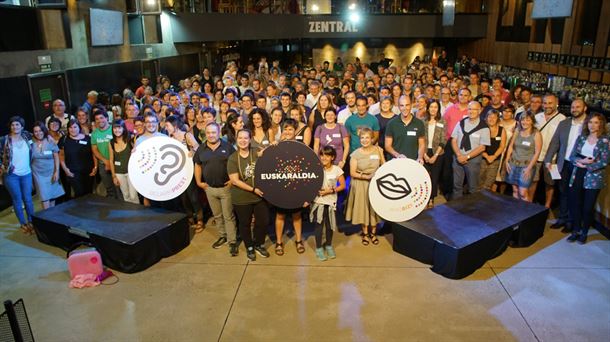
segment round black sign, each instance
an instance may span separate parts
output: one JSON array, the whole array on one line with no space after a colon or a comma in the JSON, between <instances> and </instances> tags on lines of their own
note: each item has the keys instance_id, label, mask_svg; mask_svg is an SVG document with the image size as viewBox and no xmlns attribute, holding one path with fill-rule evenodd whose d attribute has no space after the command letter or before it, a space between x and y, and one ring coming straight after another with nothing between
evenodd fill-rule
<instances>
[{"instance_id":1,"label":"round black sign","mask_svg":"<svg viewBox=\"0 0 610 342\"><path fill-rule=\"evenodd\" d=\"M264 198L270 203L278 207L288 209L301 208L305 202L311 203L317 195L323 184L324 172L319 159L313 150L300 142L292 141L283 141L277 145L268 147L257 161L255 171L255 184L264 194Z\"/></svg>"}]
</instances>

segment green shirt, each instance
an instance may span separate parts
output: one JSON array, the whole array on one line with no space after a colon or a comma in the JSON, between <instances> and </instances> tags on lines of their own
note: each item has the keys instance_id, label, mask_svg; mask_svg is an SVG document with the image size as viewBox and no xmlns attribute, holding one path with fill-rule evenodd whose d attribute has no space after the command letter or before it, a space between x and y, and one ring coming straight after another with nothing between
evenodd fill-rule
<instances>
[{"instance_id":1,"label":"green shirt","mask_svg":"<svg viewBox=\"0 0 610 342\"><path fill-rule=\"evenodd\" d=\"M227 171L229 175L236 173L239 175L239 179L244 182L253 187L255 186L254 180L255 176L254 172L256 163L258 156L255 150L251 149L248 157L244 158L239 155L239 151L234 152L228 159L227 164ZM257 203L263 199L255 194L242 189L236 186L231 186L231 197L233 205L244 205Z\"/></svg>"},{"instance_id":2,"label":"green shirt","mask_svg":"<svg viewBox=\"0 0 610 342\"><path fill-rule=\"evenodd\" d=\"M367 113L364 117L361 117L357 114L352 115L347 119L345 123L345 127L349 134L350 138L350 154L357 149L361 147L359 135L360 128L367 127L377 132L381 129L378 120L372 115Z\"/></svg>"},{"instance_id":3,"label":"green shirt","mask_svg":"<svg viewBox=\"0 0 610 342\"><path fill-rule=\"evenodd\" d=\"M411 120L407 126L403 121L401 115L399 115L389 121L386 127L385 135L393 138L392 146L397 153L402 154L411 159L417 160L418 156L419 144L418 139L425 136L425 127L422 121L414 117Z\"/></svg>"},{"instance_id":4,"label":"green shirt","mask_svg":"<svg viewBox=\"0 0 610 342\"><path fill-rule=\"evenodd\" d=\"M108 128L105 130L95 129L91 135L91 142L92 146L97 146L99 152L105 159L109 159L109 146L112 139L112 126L108 124Z\"/></svg>"}]
</instances>

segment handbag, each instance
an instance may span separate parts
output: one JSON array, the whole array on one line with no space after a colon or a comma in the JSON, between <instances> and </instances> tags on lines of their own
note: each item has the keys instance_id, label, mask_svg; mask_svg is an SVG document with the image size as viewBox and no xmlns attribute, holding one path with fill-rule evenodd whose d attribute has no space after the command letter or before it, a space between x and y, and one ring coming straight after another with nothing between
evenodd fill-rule
<instances>
[{"instance_id":1,"label":"handbag","mask_svg":"<svg viewBox=\"0 0 610 342\"><path fill-rule=\"evenodd\" d=\"M80 242L74 245L73 245L67 253L68 263L68 267L71 279L73 279L78 275L84 275L86 274L98 276L102 274L103 270L103 265L101 255L91 244ZM76 250L82 245L86 245L92 247L90 248Z\"/></svg>"}]
</instances>

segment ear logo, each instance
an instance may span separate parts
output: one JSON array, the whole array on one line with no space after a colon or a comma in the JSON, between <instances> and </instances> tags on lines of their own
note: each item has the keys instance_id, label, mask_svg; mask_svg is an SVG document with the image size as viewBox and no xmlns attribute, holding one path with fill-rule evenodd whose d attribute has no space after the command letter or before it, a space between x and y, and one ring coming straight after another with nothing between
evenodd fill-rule
<instances>
[{"instance_id":1,"label":"ear logo","mask_svg":"<svg viewBox=\"0 0 610 342\"><path fill-rule=\"evenodd\" d=\"M172 178L174 176L179 173L182 168L183 168L186 161L186 155L183 149L175 145L166 144L159 148L159 151L162 152L165 150L169 150L161 155L161 161L166 161L168 157L172 158L171 164L165 164L159 167L159 171L155 173L154 178L154 182L158 185L162 186L168 183ZM165 176L163 180L160 179L160 174ZM167 174L168 170L173 170L174 170Z\"/></svg>"},{"instance_id":2,"label":"ear logo","mask_svg":"<svg viewBox=\"0 0 610 342\"><path fill-rule=\"evenodd\" d=\"M394 174L386 174L386 175L376 180L377 187L381 195L388 199L392 200L396 200L401 199L411 194L412 190L409 184L405 178L396 177Z\"/></svg>"},{"instance_id":3,"label":"ear logo","mask_svg":"<svg viewBox=\"0 0 610 342\"><path fill-rule=\"evenodd\" d=\"M157 201L165 201L173 199L183 193L189 185L192 179L194 171L193 161L188 156L188 152L185 146L176 140L165 136L159 137L149 138L138 144L129 160L128 171L129 179L138 192L146 198Z\"/></svg>"}]
</instances>

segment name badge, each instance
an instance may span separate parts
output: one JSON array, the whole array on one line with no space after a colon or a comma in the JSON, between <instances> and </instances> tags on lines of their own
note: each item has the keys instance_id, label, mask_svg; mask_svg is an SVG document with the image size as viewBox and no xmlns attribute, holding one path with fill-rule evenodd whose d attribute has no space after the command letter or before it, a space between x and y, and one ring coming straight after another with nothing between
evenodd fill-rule
<instances>
[{"instance_id":1,"label":"name badge","mask_svg":"<svg viewBox=\"0 0 610 342\"><path fill-rule=\"evenodd\" d=\"M480 138L480 134L479 133L475 133L471 135L473 136L471 137L476 138Z\"/></svg>"},{"instance_id":2,"label":"name badge","mask_svg":"<svg viewBox=\"0 0 610 342\"><path fill-rule=\"evenodd\" d=\"M48 150L44 150L46 151L43 151L43 155L52 155L52 151Z\"/></svg>"},{"instance_id":3,"label":"name badge","mask_svg":"<svg viewBox=\"0 0 610 342\"><path fill-rule=\"evenodd\" d=\"M119 161L115 161L114 164L116 166L121 166L121 162Z\"/></svg>"},{"instance_id":4,"label":"name badge","mask_svg":"<svg viewBox=\"0 0 610 342\"><path fill-rule=\"evenodd\" d=\"M444 128L444 124L442 123L436 123L436 126L442 128Z\"/></svg>"},{"instance_id":5,"label":"name badge","mask_svg":"<svg viewBox=\"0 0 610 342\"><path fill-rule=\"evenodd\" d=\"M373 160L378 160L380 159L378 154L372 154L374 155L370 155L370 159Z\"/></svg>"},{"instance_id":6,"label":"name badge","mask_svg":"<svg viewBox=\"0 0 610 342\"><path fill-rule=\"evenodd\" d=\"M501 141L501 136L498 136L496 137L495 138L496 141Z\"/></svg>"},{"instance_id":7,"label":"name badge","mask_svg":"<svg viewBox=\"0 0 610 342\"><path fill-rule=\"evenodd\" d=\"M87 141L83 140L79 140L79 144L83 145L87 145Z\"/></svg>"},{"instance_id":8,"label":"name badge","mask_svg":"<svg viewBox=\"0 0 610 342\"><path fill-rule=\"evenodd\" d=\"M337 133L332 134L332 137L335 138L340 138L341 136L341 134Z\"/></svg>"},{"instance_id":9,"label":"name badge","mask_svg":"<svg viewBox=\"0 0 610 342\"><path fill-rule=\"evenodd\" d=\"M269 143L269 141L267 140L263 140L262 143L264 145L268 145Z\"/></svg>"},{"instance_id":10,"label":"name badge","mask_svg":"<svg viewBox=\"0 0 610 342\"><path fill-rule=\"evenodd\" d=\"M523 140L522 145L527 146L529 147L531 144L529 141L524 141Z\"/></svg>"},{"instance_id":11,"label":"name badge","mask_svg":"<svg viewBox=\"0 0 610 342\"><path fill-rule=\"evenodd\" d=\"M416 136L416 132L414 131L407 131L407 136Z\"/></svg>"},{"instance_id":12,"label":"name badge","mask_svg":"<svg viewBox=\"0 0 610 342\"><path fill-rule=\"evenodd\" d=\"M296 140L303 140L303 136L298 136L297 135Z\"/></svg>"}]
</instances>

